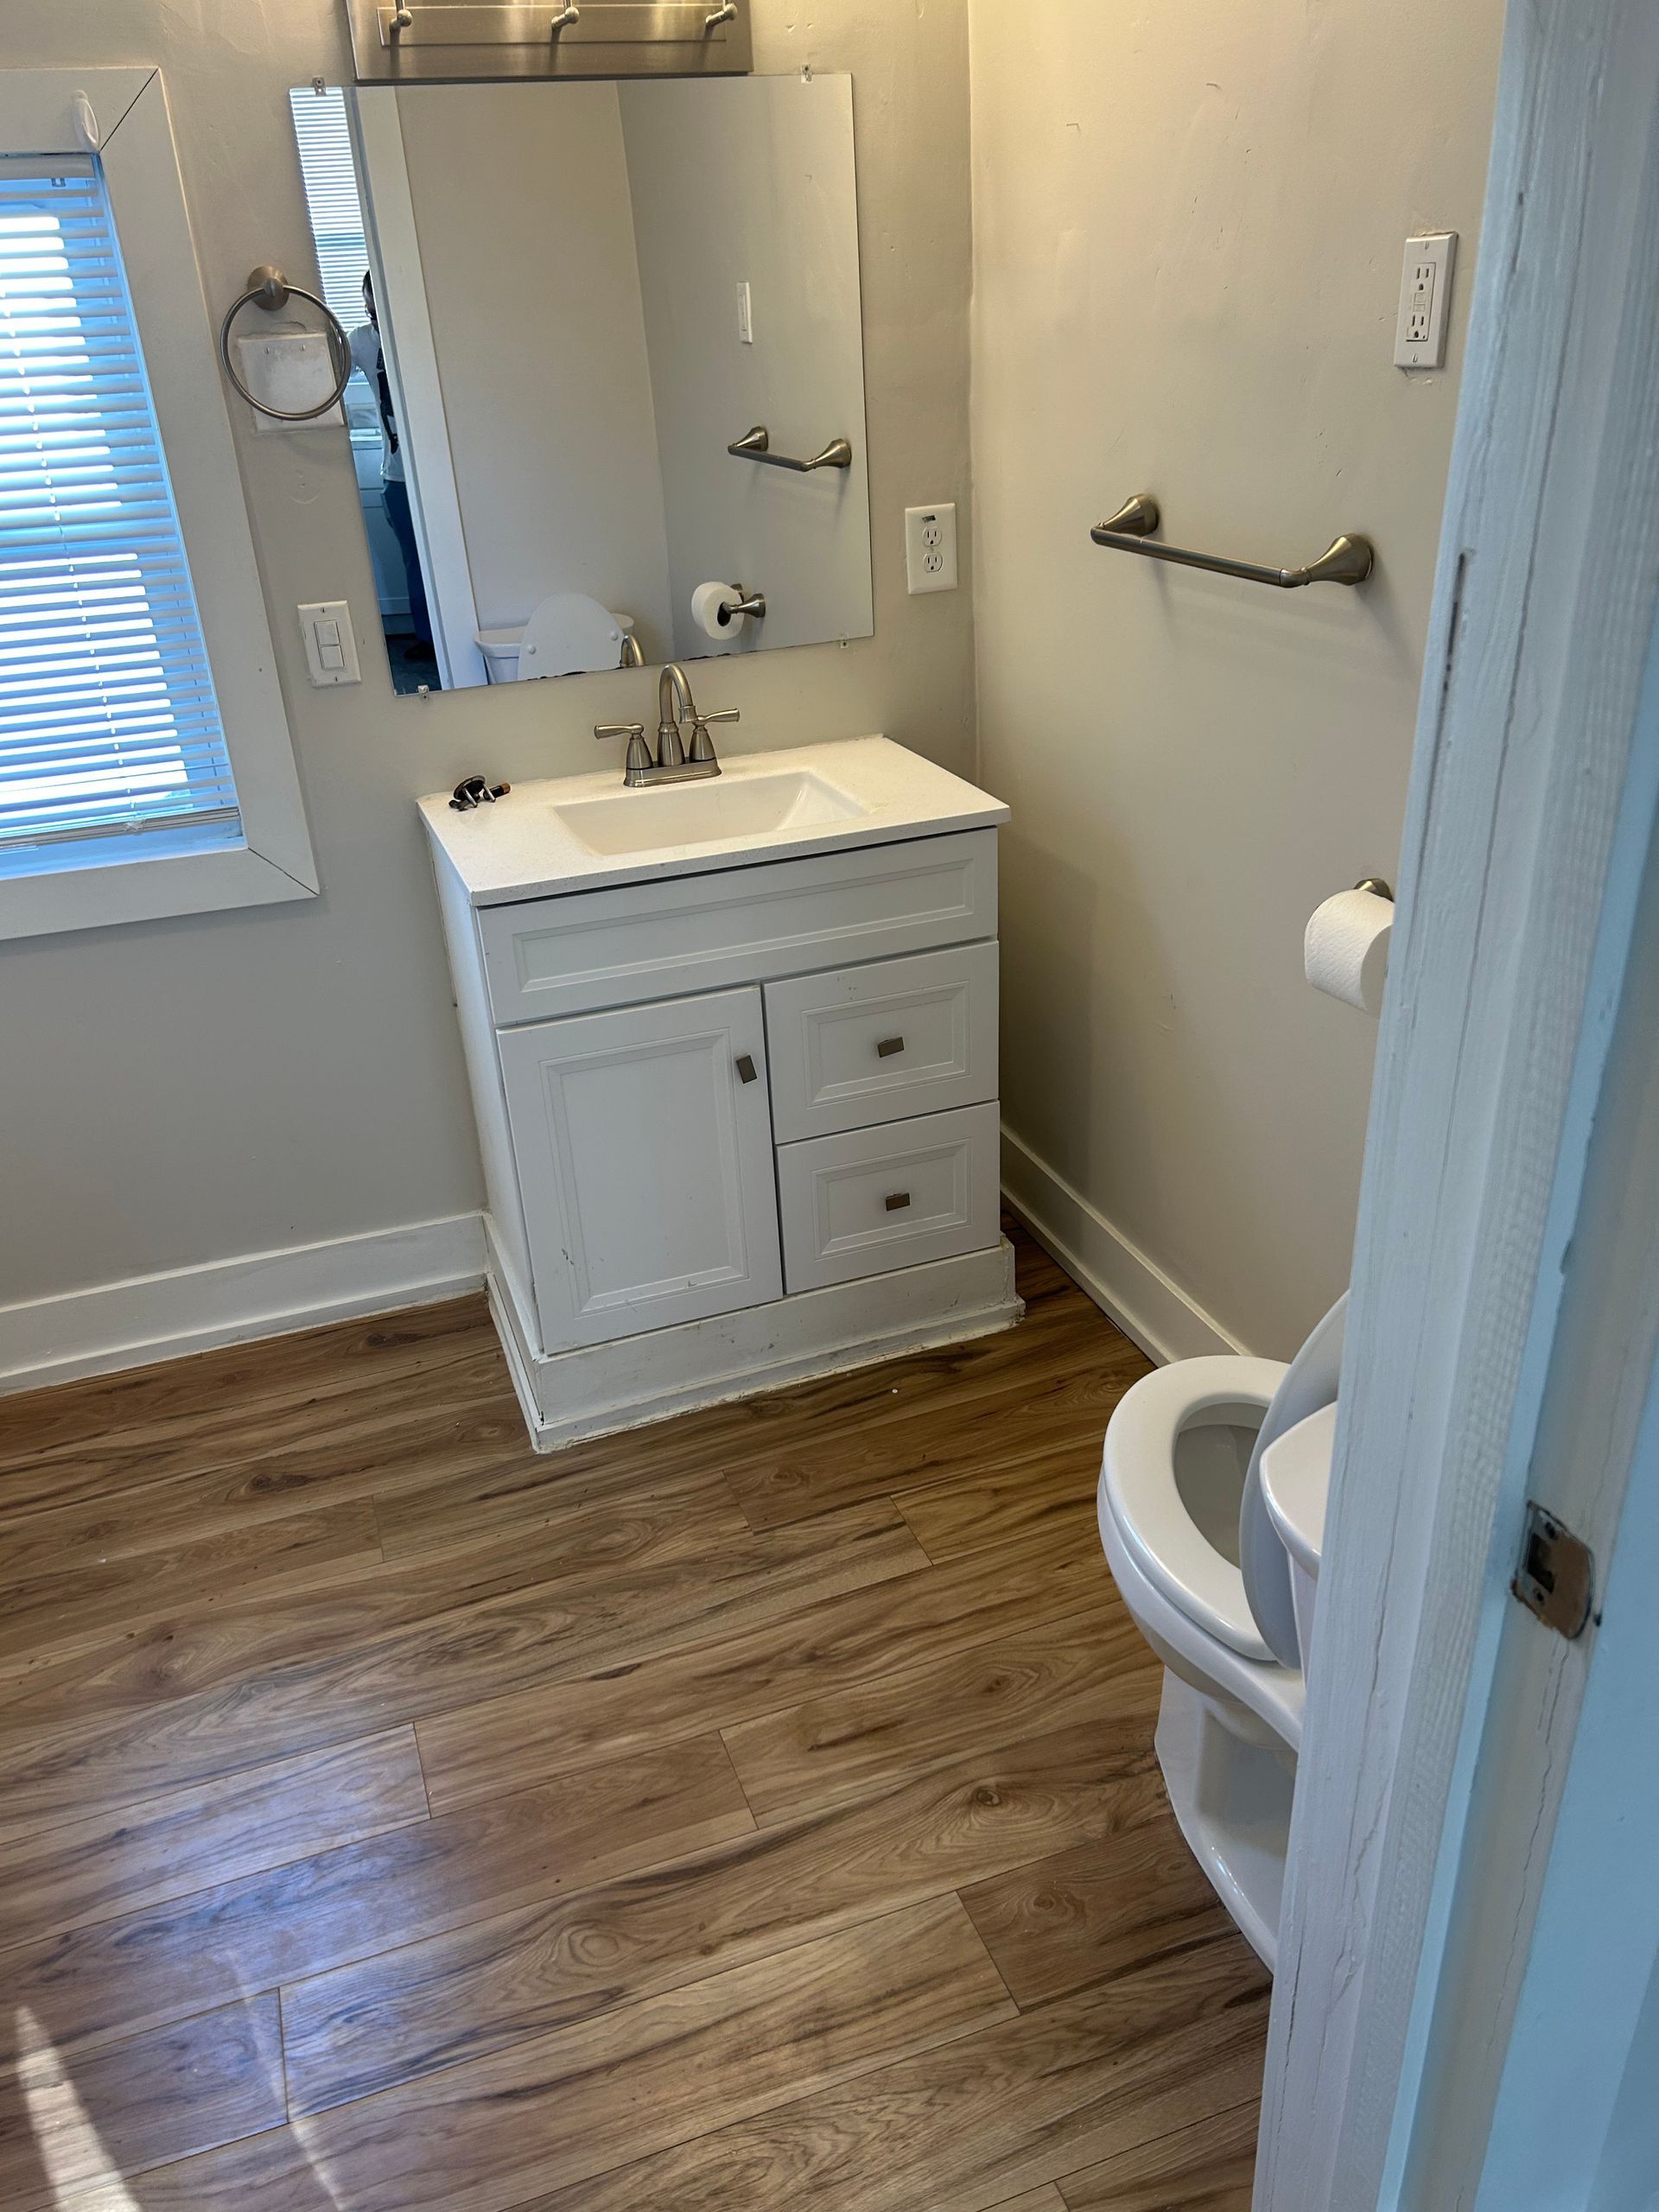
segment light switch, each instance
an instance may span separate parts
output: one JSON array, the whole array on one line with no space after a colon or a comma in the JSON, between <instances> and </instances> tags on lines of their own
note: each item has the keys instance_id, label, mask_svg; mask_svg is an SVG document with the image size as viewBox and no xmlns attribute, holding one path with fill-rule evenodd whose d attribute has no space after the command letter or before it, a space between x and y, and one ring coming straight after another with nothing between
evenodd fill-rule
<instances>
[{"instance_id":1,"label":"light switch","mask_svg":"<svg viewBox=\"0 0 1659 2212\"><path fill-rule=\"evenodd\" d=\"M745 281L738 283L736 288L737 307L737 333L740 342L745 345L753 345L753 331L752 296L750 283Z\"/></svg>"},{"instance_id":2,"label":"light switch","mask_svg":"<svg viewBox=\"0 0 1659 2212\"><path fill-rule=\"evenodd\" d=\"M360 670L347 601L303 604L297 609L305 645L311 683L319 689L360 682Z\"/></svg>"}]
</instances>

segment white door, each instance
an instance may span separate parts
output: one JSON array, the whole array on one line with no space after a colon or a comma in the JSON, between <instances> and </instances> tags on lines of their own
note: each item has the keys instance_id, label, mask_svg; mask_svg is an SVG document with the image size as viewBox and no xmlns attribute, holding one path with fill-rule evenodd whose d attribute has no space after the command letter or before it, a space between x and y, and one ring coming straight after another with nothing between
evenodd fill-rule
<instances>
[{"instance_id":1,"label":"white door","mask_svg":"<svg viewBox=\"0 0 1659 2212\"><path fill-rule=\"evenodd\" d=\"M1539 0L1510 9L1379 1053L1267 2065L1255 2212L1635 2212L1659 2202L1659 1648L1652 1586L1659 1568L1659 12L1652 0ZM1532 1499L1593 1553L1605 1617L1569 1640L1512 1596Z\"/></svg>"},{"instance_id":2,"label":"white door","mask_svg":"<svg viewBox=\"0 0 1659 2212\"><path fill-rule=\"evenodd\" d=\"M779 1298L782 1287L761 995L753 988L544 1023L502 1035L501 1052L543 1347L550 1354L736 1310Z\"/></svg>"}]
</instances>

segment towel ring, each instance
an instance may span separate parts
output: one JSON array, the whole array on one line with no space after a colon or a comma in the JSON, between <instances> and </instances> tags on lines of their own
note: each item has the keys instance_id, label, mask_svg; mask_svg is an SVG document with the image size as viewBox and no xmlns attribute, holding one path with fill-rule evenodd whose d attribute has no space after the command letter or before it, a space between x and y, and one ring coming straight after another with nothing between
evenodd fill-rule
<instances>
[{"instance_id":1,"label":"towel ring","mask_svg":"<svg viewBox=\"0 0 1659 2212\"><path fill-rule=\"evenodd\" d=\"M339 319L317 294L289 283L279 269L264 264L251 271L246 288L225 315L220 328L220 350L225 372L239 396L257 411L279 422L303 423L324 416L340 403L353 372L349 338ZM244 308L255 304L266 313L278 313L294 297L313 304L325 318L331 354L335 366L336 384L329 397L315 407L294 411L274 408L255 397L238 373L232 359L231 341L233 321Z\"/></svg>"}]
</instances>

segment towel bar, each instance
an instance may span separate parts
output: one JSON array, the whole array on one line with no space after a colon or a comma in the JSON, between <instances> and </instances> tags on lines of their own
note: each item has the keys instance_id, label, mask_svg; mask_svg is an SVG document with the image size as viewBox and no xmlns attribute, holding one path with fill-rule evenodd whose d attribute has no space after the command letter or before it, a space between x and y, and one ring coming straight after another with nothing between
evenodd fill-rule
<instances>
[{"instance_id":1,"label":"towel bar","mask_svg":"<svg viewBox=\"0 0 1659 2212\"><path fill-rule=\"evenodd\" d=\"M769 431L765 426L757 426L726 448L730 455L798 473L809 473L825 467L846 469L852 466L853 448L846 438L837 438L810 460L801 460L770 451Z\"/></svg>"},{"instance_id":2,"label":"towel bar","mask_svg":"<svg viewBox=\"0 0 1659 2212\"><path fill-rule=\"evenodd\" d=\"M1315 562L1298 569L1274 568L1207 554L1151 541L1149 535L1160 527L1160 512L1156 499L1148 493L1135 495L1090 534L1094 543L1166 563L1195 568L1288 590L1325 582L1352 588L1364 582L1372 572L1376 555L1370 540L1359 535L1340 535Z\"/></svg>"},{"instance_id":3,"label":"towel bar","mask_svg":"<svg viewBox=\"0 0 1659 2212\"><path fill-rule=\"evenodd\" d=\"M349 337L339 319L319 295L288 282L282 271L272 264L262 264L250 272L246 287L226 313L219 329L219 352L226 375L240 397L260 413L281 423L302 423L318 419L340 404L354 370ZM312 408L293 410L278 409L257 397L236 371L231 350L233 325L240 311L251 303L272 315L281 311L292 297L305 301L318 309L324 319L335 381L328 397Z\"/></svg>"}]
</instances>

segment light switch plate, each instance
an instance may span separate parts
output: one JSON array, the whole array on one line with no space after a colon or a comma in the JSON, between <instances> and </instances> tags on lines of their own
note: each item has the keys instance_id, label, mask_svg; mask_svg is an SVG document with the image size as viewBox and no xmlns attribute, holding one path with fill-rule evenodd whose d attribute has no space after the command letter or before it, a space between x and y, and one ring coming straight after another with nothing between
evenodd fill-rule
<instances>
[{"instance_id":1,"label":"light switch plate","mask_svg":"<svg viewBox=\"0 0 1659 2212\"><path fill-rule=\"evenodd\" d=\"M1456 232L1418 235L1406 241L1394 357L1395 365L1406 369L1438 368L1445 364L1451 287L1457 238Z\"/></svg>"},{"instance_id":2,"label":"light switch plate","mask_svg":"<svg viewBox=\"0 0 1659 2212\"><path fill-rule=\"evenodd\" d=\"M297 608L306 652L310 681L315 688L328 688L360 682L360 667L347 601L309 603Z\"/></svg>"},{"instance_id":3,"label":"light switch plate","mask_svg":"<svg viewBox=\"0 0 1659 2212\"><path fill-rule=\"evenodd\" d=\"M908 591L912 595L955 590L958 584L957 510L954 502L906 510L906 527Z\"/></svg>"}]
</instances>

